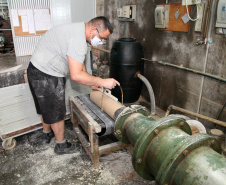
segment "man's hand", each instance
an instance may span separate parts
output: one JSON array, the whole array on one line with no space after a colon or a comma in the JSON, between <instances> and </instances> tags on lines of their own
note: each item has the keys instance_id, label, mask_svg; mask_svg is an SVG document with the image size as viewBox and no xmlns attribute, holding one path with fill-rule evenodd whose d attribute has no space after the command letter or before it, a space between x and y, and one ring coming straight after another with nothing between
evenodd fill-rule
<instances>
[{"instance_id":1,"label":"man's hand","mask_svg":"<svg viewBox=\"0 0 226 185\"><path fill-rule=\"evenodd\" d=\"M120 87L120 83L114 79L113 78L109 78L107 79L103 79L103 82L102 87L109 88L107 89L111 89L115 88L116 85L119 85Z\"/></svg>"},{"instance_id":2,"label":"man's hand","mask_svg":"<svg viewBox=\"0 0 226 185\"><path fill-rule=\"evenodd\" d=\"M94 90L102 91L102 88L97 86L89 86Z\"/></svg>"}]
</instances>

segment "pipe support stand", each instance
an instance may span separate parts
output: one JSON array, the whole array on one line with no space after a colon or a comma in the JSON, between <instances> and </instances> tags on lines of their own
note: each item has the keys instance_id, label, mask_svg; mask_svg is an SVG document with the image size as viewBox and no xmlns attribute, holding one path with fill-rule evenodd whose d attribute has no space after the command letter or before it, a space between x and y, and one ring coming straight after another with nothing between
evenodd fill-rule
<instances>
[{"instance_id":1,"label":"pipe support stand","mask_svg":"<svg viewBox=\"0 0 226 185\"><path fill-rule=\"evenodd\" d=\"M158 137L158 134L162 131L166 129L171 127L175 127L179 128L185 132L186 133L190 135L192 134L190 127L185 121L186 120L176 117L170 116L158 120L147 129L147 131L142 134L137 141L134 147L132 159L132 163L135 170L139 175L145 179L150 180L154 180L154 175L150 174L150 170L147 170L145 159L146 152L149 145L153 139L153 138Z\"/></svg>"}]
</instances>

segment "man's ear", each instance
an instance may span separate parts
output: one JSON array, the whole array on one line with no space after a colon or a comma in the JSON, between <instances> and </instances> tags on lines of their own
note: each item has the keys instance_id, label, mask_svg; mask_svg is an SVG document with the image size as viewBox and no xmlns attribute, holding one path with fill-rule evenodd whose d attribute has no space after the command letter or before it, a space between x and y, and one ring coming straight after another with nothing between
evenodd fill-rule
<instances>
[{"instance_id":1,"label":"man's ear","mask_svg":"<svg viewBox=\"0 0 226 185\"><path fill-rule=\"evenodd\" d=\"M90 34L94 34L95 33L97 28L93 26L90 28Z\"/></svg>"}]
</instances>

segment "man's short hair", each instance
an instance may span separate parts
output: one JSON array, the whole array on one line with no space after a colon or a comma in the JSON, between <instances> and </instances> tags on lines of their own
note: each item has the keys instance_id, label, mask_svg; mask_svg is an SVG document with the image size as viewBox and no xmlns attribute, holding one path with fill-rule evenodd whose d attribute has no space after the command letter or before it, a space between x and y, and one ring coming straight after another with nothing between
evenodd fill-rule
<instances>
[{"instance_id":1,"label":"man's short hair","mask_svg":"<svg viewBox=\"0 0 226 185\"><path fill-rule=\"evenodd\" d=\"M93 26L97 27L99 29L97 30L104 31L108 29L111 34L113 33L113 29L109 21L106 17L102 16L97 16L99 17L96 17L90 20L89 23Z\"/></svg>"}]
</instances>

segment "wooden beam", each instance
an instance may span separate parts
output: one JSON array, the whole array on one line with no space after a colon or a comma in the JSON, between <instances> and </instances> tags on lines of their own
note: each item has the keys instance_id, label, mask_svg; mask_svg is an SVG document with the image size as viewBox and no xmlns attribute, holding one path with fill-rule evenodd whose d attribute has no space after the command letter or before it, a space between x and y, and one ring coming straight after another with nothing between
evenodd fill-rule
<instances>
[{"instance_id":1,"label":"wooden beam","mask_svg":"<svg viewBox=\"0 0 226 185\"><path fill-rule=\"evenodd\" d=\"M77 98L73 98L75 99L71 101L75 104L74 105L73 108L75 109L86 123L88 123L92 124L94 133L100 133L101 131L101 127L88 113L84 108L81 103Z\"/></svg>"},{"instance_id":2,"label":"wooden beam","mask_svg":"<svg viewBox=\"0 0 226 185\"><path fill-rule=\"evenodd\" d=\"M99 147L99 154L101 155L109 153L116 150L119 150L123 148L128 147L128 145L120 142L119 140L119 142L115 142L110 144L104 145Z\"/></svg>"}]
</instances>

